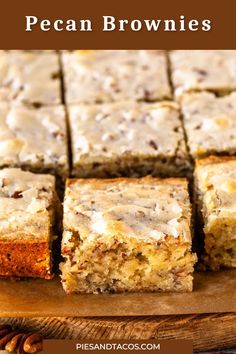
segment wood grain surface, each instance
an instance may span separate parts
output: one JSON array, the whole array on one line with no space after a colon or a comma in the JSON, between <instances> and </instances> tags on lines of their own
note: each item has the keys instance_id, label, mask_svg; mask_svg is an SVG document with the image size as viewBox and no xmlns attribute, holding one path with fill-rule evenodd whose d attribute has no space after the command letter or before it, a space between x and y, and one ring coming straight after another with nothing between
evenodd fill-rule
<instances>
[{"instance_id":1,"label":"wood grain surface","mask_svg":"<svg viewBox=\"0 0 236 354\"><path fill-rule=\"evenodd\" d=\"M66 317L38 318L2 318L0 323L10 323L15 326L30 331L39 331L45 338L58 339L160 339L188 339L193 340L195 351L204 351L217 348L219 349L236 347L236 313L229 313L227 314L193 315L177 316L160 316L136 317L96 318L92 317L88 318L75 317L71 318Z\"/></svg>"}]
</instances>

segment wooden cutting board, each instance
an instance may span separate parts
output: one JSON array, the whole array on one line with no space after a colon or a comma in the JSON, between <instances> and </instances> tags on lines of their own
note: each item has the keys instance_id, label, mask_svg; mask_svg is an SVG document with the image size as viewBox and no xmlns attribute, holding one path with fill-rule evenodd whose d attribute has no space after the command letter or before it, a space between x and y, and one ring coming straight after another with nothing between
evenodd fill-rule
<instances>
[{"instance_id":1,"label":"wooden cutting board","mask_svg":"<svg viewBox=\"0 0 236 354\"><path fill-rule=\"evenodd\" d=\"M191 293L167 293L119 294L91 295L77 295L69 296L64 293L58 277L51 281L41 280L31 280L12 282L8 280L0 280L0 317L44 317L83 316L147 316L174 315L218 313L236 312L236 269L226 271L206 273L196 273L194 281L194 291Z\"/></svg>"}]
</instances>

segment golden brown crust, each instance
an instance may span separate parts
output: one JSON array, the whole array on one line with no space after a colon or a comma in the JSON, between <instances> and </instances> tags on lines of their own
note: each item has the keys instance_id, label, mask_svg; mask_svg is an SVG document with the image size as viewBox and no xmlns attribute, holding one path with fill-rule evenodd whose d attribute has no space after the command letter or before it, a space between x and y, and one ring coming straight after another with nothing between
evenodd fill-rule
<instances>
[{"instance_id":1,"label":"golden brown crust","mask_svg":"<svg viewBox=\"0 0 236 354\"><path fill-rule=\"evenodd\" d=\"M201 159L197 159L196 162L196 167L201 166L203 166L213 164L223 163L231 161L236 161L236 157L232 156L215 156L211 155L211 156Z\"/></svg>"},{"instance_id":2,"label":"golden brown crust","mask_svg":"<svg viewBox=\"0 0 236 354\"><path fill-rule=\"evenodd\" d=\"M52 279L51 264L51 258L49 246L47 242L19 242L15 243L11 242L0 242L0 276L5 277L34 277L46 279Z\"/></svg>"},{"instance_id":3,"label":"golden brown crust","mask_svg":"<svg viewBox=\"0 0 236 354\"><path fill-rule=\"evenodd\" d=\"M105 185L115 183L124 182L128 184L131 183L136 183L140 184L145 183L152 183L150 182L156 183L161 182L162 184L167 183L165 184L188 185L188 180L185 178L163 178L165 179L148 176L147 177L139 178L127 178L123 177L106 179L102 179L92 178L88 179L72 178L67 179L66 183L66 187L68 187L72 186L76 184L84 184L86 180L86 184L97 185Z\"/></svg>"}]
</instances>

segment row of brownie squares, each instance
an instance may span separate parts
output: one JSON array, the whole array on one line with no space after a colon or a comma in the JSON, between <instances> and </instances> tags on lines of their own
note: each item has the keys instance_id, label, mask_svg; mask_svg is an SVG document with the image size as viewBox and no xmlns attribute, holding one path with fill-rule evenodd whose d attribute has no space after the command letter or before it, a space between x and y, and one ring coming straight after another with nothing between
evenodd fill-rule
<instances>
[{"instance_id":1,"label":"row of brownie squares","mask_svg":"<svg viewBox=\"0 0 236 354\"><path fill-rule=\"evenodd\" d=\"M67 180L63 210L63 225L62 254L64 261L60 267L63 287L67 293L88 293L138 291L192 291L194 265L197 259L192 250L191 209L187 180L183 178L167 178L161 179L150 177L142 178L88 179L71 179ZM53 261L53 245L58 234L58 227L62 222L61 205L56 193L54 176L45 174L35 174L17 169L0 169L0 277L27 277L51 279L53 275L52 269ZM200 255L205 266L213 270L236 266L236 220L235 216L236 202L236 157L213 157L197 160L194 177L194 201L197 211L194 215L199 231L202 223L204 249Z\"/></svg>"},{"instance_id":2,"label":"row of brownie squares","mask_svg":"<svg viewBox=\"0 0 236 354\"><path fill-rule=\"evenodd\" d=\"M80 177L95 177L144 176L150 174L161 177L191 176L192 166L191 160L215 154L235 155L236 151L236 93L221 97L216 97L211 93L201 92L184 96L181 107L177 103L169 101L153 103L134 102L130 101L93 105L77 105L67 106L67 114L64 105L48 106L37 108L20 105L10 105L4 102L0 103L0 167L19 167L36 172L47 172L57 175L63 180L69 175ZM72 152L72 172L69 166L70 148ZM69 125L69 134L67 134L67 118ZM181 119L181 108L183 115L183 126ZM186 134L187 146L185 141L184 130Z\"/></svg>"},{"instance_id":3,"label":"row of brownie squares","mask_svg":"<svg viewBox=\"0 0 236 354\"><path fill-rule=\"evenodd\" d=\"M70 174L68 151L72 151L72 175L81 177L140 176L151 174L155 176L191 176L192 168L188 152L193 159L213 154L235 154L236 139L235 106L235 93L226 94L234 89L234 51L174 51L169 54L172 70L172 79L175 95L180 101L180 107L171 101L150 103L136 101L151 101L171 98L171 89L169 83L166 52L158 51L78 51L57 53L52 51L34 52L13 51L0 53L0 68L2 81L0 87L0 115L1 121L0 144L1 149L0 166L16 166L38 172L42 171L53 173L64 179ZM203 89L226 95L221 98L207 91L195 92ZM65 94L67 104L65 108L61 103ZM67 138L67 121L70 129ZM187 148L185 143L184 130L187 138ZM68 149L68 140L72 143Z\"/></svg>"},{"instance_id":4,"label":"row of brownie squares","mask_svg":"<svg viewBox=\"0 0 236 354\"><path fill-rule=\"evenodd\" d=\"M93 103L104 103L127 100L144 101L160 101L175 98L180 101L184 93L203 91L209 91L221 95L229 93L236 90L236 50L176 50L167 53L159 50L91 50L63 51L58 53L54 51L21 51L0 51L0 101L17 102L34 105L54 105L61 104L65 100L67 104Z\"/></svg>"}]
</instances>

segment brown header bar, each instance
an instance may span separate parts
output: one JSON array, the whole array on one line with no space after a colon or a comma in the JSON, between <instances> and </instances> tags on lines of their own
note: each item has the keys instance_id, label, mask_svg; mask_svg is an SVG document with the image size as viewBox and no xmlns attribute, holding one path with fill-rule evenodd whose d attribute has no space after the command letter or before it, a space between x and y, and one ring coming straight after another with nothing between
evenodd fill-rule
<instances>
[{"instance_id":1,"label":"brown header bar","mask_svg":"<svg viewBox=\"0 0 236 354\"><path fill-rule=\"evenodd\" d=\"M24 0L16 1L11 0L1 3L0 20L0 49L160 49L236 49L235 28L236 4L235 0L228 0L223 2L212 0L200 0L196 1L184 0L167 0L163 1L153 0L140 1L134 0L121 0L117 1L105 0L88 0L84 1L72 0L61 1L55 0ZM112 18L105 18L110 23L108 27L113 30L104 31L104 16L111 16L115 18L112 25ZM152 20L159 26L156 31L148 29ZM30 26L32 31L26 31L26 16L33 16L27 19ZM76 26L71 22L67 23L68 20L75 20ZM91 21L91 30L89 30L89 21ZM85 23L80 20L87 20Z\"/></svg>"},{"instance_id":2,"label":"brown header bar","mask_svg":"<svg viewBox=\"0 0 236 354\"><path fill-rule=\"evenodd\" d=\"M144 354L148 353L153 354L193 354L193 343L188 340L148 340L139 341L129 340L123 340L117 341L113 340L101 341L87 341L65 340L44 340L43 353L46 354L91 354L118 354L122 353L133 354Z\"/></svg>"}]
</instances>

